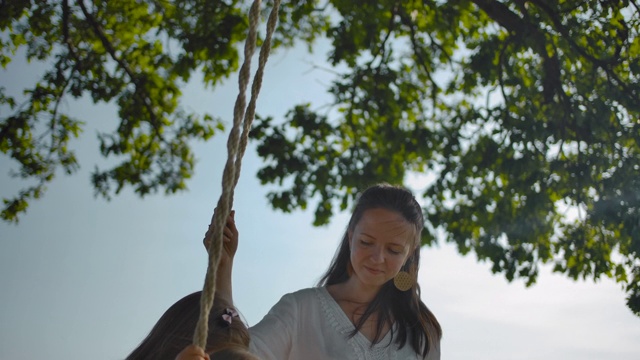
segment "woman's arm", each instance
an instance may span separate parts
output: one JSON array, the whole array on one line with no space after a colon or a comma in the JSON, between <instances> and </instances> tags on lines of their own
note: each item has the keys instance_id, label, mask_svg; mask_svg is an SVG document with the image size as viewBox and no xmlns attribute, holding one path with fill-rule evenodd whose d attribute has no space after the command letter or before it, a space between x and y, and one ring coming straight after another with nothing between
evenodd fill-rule
<instances>
[{"instance_id":1,"label":"woman's arm","mask_svg":"<svg viewBox=\"0 0 640 360\"><path fill-rule=\"evenodd\" d=\"M292 344L296 343L297 330L300 323L300 316L298 310L298 300L295 294L286 294L271 309L267 315L257 324L251 327L249 330L251 338L250 345L250 351L263 360L278 360L289 359L291 354ZM308 326L316 326L316 324L308 324Z\"/></svg>"}]
</instances>

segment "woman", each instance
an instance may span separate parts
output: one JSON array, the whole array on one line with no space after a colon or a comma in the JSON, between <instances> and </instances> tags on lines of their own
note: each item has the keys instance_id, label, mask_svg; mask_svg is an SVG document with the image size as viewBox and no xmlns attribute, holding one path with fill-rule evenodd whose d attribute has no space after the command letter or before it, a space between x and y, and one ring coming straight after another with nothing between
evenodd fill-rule
<instances>
[{"instance_id":1,"label":"woman","mask_svg":"<svg viewBox=\"0 0 640 360\"><path fill-rule=\"evenodd\" d=\"M259 323L250 328L250 350L262 359L282 360L287 359L421 359L440 360L441 327L435 317L420 299L420 288L416 281L420 255L420 237L424 222L421 208L409 190L384 184L367 188L360 196L335 257L317 287L301 290L284 296ZM220 263L219 291L231 300L231 266L237 243L237 232L231 215L225 230L225 253Z\"/></svg>"}]
</instances>

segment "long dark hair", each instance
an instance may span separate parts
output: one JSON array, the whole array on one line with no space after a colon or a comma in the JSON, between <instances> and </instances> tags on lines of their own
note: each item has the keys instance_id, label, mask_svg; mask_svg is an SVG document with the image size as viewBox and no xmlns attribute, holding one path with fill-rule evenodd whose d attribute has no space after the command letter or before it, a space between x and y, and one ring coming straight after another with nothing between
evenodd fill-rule
<instances>
[{"instance_id":1,"label":"long dark hair","mask_svg":"<svg viewBox=\"0 0 640 360\"><path fill-rule=\"evenodd\" d=\"M197 291L184 297L171 306L160 318L148 335L134 351L125 360L173 360L184 348L192 343L193 335L199 316L201 291ZM219 358L235 358L228 355L235 349L244 350L248 349L250 338L245 324L238 317L232 318L231 325L222 320L222 315L226 308L231 308L231 305L216 297L209 318L207 343L205 352L210 353L226 349L227 357ZM238 357L237 358L255 358L250 356Z\"/></svg>"},{"instance_id":2,"label":"long dark hair","mask_svg":"<svg viewBox=\"0 0 640 360\"><path fill-rule=\"evenodd\" d=\"M410 290L401 291L396 288L391 280L384 285L372 301L368 304L364 313L360 318L350 336L355 336L372 314L377 314L376 331L372 344L378 343L381 339L384 326L395 321L397 325L397 334L393 334L393 326L390 331L399 349L405 346L408 341L416 352L426 358L429 352L439 341L442 336L442 330L435 316L420 299L420 288L416 280ZM340 245L327 271L318 283L319 286L327 286L342 283L348 280L351 276L348 270L351 266L350 261L349 232L353 230L363 216L364 212L370 209L381 208L399 213L416 228L415 248L401 269L416 277L419 268L420 252L420 235L424 225L423 211L411 192L403 188L386 184L378 184L366 189L359 197Z\"/></svg>"}]
</instances>

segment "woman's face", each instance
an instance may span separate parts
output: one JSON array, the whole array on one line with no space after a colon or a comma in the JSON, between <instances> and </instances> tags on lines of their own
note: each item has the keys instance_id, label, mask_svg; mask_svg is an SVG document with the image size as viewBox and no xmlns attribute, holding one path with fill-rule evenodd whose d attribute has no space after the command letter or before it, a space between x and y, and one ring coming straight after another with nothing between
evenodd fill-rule
<instances>
[{"instance_id":1,"label":"woman's face","mask_svg":"<svg viewBox=\"0 0 640 360\"><path fill-rule=\"evenodd\" d=\"M395 276L404 264L415 245L413 240L416 235L414 226L407 221L397 212L381 208L365 210L360 220L349 233L350 259L354 271L353 275L365 286L378 288Z\"/></svg>"}]
</instances>

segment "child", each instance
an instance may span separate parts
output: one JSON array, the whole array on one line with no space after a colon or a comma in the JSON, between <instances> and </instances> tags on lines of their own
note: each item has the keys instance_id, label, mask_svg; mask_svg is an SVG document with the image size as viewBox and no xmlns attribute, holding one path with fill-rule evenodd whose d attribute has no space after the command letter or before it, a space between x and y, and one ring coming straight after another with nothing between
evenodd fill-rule
<instances>
[{"instance_id":1,"label":"child","mask_svg":"<svg viewBox=\"0 0 640 360\"><path fill-rule=\"evenodd\" d=\"M210 315L208 326L209 330L206 349L204 350L192 345L193 334L199 317L201 292L199 291L183 297L168 309L161 317L145 339L125 360L145 360L149 359L168 360L208 360L211 353L215 359L226 360L238 359L243 360L253 360L258 359L248 352L249 336L246 326L239 318L237 312L230 305L216 297Z\"/></svg>"}]
</instances>

